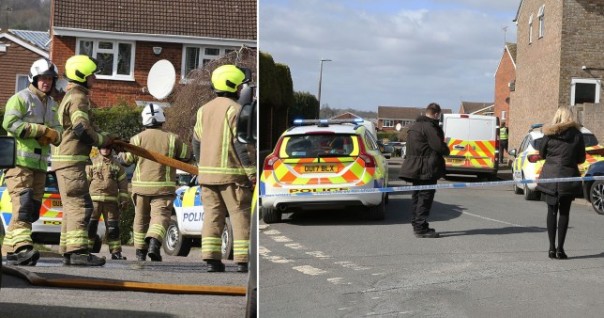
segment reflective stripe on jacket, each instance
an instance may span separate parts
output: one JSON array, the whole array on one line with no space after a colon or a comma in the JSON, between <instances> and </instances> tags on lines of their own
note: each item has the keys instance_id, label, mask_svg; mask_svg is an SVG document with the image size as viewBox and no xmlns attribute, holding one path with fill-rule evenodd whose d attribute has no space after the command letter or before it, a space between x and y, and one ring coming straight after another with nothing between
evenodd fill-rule
<instances>
[{"instance_id":1,"label":"reflective stripe on jacket","mask_svg":"<svg viewBox=\"0 0 604 318\"><path fill-rule=\"evenodd\" d=\"M93 201L108 202L118 202L130 199L129 198L128 191L128 182L124 168L111 158L107 158L99 154L96 158L93 159L92 164L86 167L87 177L90 184L89 189L91 197Z\"/></svg>"},{"instance_id":2,"label":"reflective stripe on jacket","mask_svg":"<svg viewBox=\"0 0 604 318\"><path fill-rule=\"evenodd\" d=\"M58 117L60 123L64 129L60 146L55 148L52 155L52 166L54 170L86 163L90 161L89 156L93 145L99 147L103 145L107 138L106 133L98 132L98 130L93 124L91 118L91 103L88 95L89 93L88 89L78 84L70 83L67 88L67 92L63 99L58 111Z\"/></svg>"},{"instance_id":3,"label":"reflective stripe on jacket","mask_svg":"<svg viewBox=\"0 0 604 318\"><path fill-rule=\"evenodd\" d=\"M36 139L44 134L47 127L57 130L60 134L62 129L58 121L57 112L57 105L53 98L40 91L31 84L28 88L20 91L9 99L6 105L4 119L2 125L9 135L14 136L16 140L16 165L38 170L46 171L50 154L50 145L41 146ZM61 140L59 135L59 140L55 143L58 145Z\"/></svg>"},{"instance_id":4,"label":"reflective stripe on jacket","mask_svg":"<svg viewBox=\"0 0 604 318\"><path fill-rule=\"evenodd\" d=\"M218 97L204 105L198 110L195 128L194 129L194 136L201 144L200 156L198 166L198 180L199 184L224 184L237 183L241 184L249 182L249 177L254 176L256 172L256 166L244 166L238 156L234 145L236 133L236 121L241 107L237 102L225 97Z\"/></svg>"},{"instance_id":5,"label":"reflective stripe on jacket","mask_svg":"<svg viewBox=\"0 0 604 318\"><path fill-rule=\"evenodd\" d=\"M129 165L136 163L136 167L132 179L132 193L143 195L174 195L176 187L176 169L127 152L120 155L124 164ZM147 128L147 129L131 138L130 143L148 150L156 152L183 162L188 162L191 158L191 150L177 135L154 128Z\"/></svg>"}]
</instances>

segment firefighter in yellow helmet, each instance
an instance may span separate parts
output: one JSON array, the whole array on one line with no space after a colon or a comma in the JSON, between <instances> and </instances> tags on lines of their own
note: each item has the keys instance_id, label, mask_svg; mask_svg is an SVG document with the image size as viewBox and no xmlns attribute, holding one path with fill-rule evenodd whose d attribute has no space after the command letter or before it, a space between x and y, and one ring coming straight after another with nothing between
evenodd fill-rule
<instances>
[{"instance_id":1,"label":"firefighter in yellow helmet","mask_svg":"<svg viewBox=\"0 0 604 318\"><path fill-rule=\"evenodd\" d=\"M17 146L16 166L6 171L5 177L12 204L12 216L7 229L4 245L9 263L16 265L35 265L39 257L39 252L34 249L31 234L32 223L39 219L39 213L44 192L47 168L50 155L50 144L57 145L61 142L61 127L58 121L57 112L57 104L50 95L56 83L58 76L57 67L47 59L39 59L32 64L28 78L30 83L28 87L18 92L9 99L6 105L5 114L2 126L10 135L15 137Z\"/></svg>"},{"instance_id":2,"label":"firefighter in yellow helmet","mask_svg":"<svg viewBox=\"0 0 604 318\"><path fill-rule=\"evenodd\" d=\"M165 237L172 213L176 187L176 169L127 152L120 154L123 164L128 165L137 163L132 180L132 195L135 206L135 216L133 225L134 243L136 251L137 260L145 262L147 254L152 261L162 261L160 248ZM141 114L144 131L130 138L130 144L188 163L191 159L191 150L177 135L162 130L162 126L166 120L162 109L159 105L147 104Z\"/></svg>"},{"instance_id":3,"label":"firefighter in yellow helmet","mask_svg":"<svg viewBox=\"0 0 604 318\"><path fill-rule=\"evenodd\" d=\"M248 272L249 233L250 229L250 209L253 185L256 181L256 168L247 151L247 147L236 139L236 123L241 107L237 100L242 84L248 80L246 71L233 65L223 65L213 71L211 79L212 85L217 97L198 109L193 138L193 150L198 162L198 182L202 186L201 197L204 207L204 219L202 231L202 259L207 262L209 272L221 272L226 269L221 260L221 236L225 223L225 219L228 213L234 228L234 258L239 272Z\"/></svg>"},{"instance_id":4,"label":"firefighter in yellow helmet","mask_svg":"<svg viewBox=\"0 0 604 318\"><path fill-rule=\"evenodd\" d=\"M95 73L98 68L97 60L85 55L76 55L67 59L65 67L65 76L70 82L66 89L66 93L59 108L59 121L64 129L60 146L55 148L52 157L52 167L56 172L57 179L63 205L63 218L59 250L64 255L64 265L99 266L106 264L104 259L90 253L88 246L89 242L87 228L93 209L93 204L90 194L86 174L86 166L90 159L89 156L92 146L101 147L110 145L116 137L100 131L92 124L90 90L96 81Z\"/></svg>"}]
</instances>

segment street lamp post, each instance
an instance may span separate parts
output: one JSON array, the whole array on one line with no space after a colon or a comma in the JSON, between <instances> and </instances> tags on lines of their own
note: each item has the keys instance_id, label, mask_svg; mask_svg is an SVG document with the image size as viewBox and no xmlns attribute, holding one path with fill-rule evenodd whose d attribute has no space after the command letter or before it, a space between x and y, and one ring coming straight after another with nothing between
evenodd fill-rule
<instances>
[{"instance_id":1,"label":"street lamp post","mask_svg":"<svg viewBox=\"0 0 604 318\"><path fill-rule=\"evenodd\" d=\"M320 62L320 74L319 81L318 94L317 99L318 97L319 106L318 110L317 119L320 118L321 100L321 93L322 81L323 63L324 62L333 61L330 59L321 59Z\"/></svg>"}]
</instances>

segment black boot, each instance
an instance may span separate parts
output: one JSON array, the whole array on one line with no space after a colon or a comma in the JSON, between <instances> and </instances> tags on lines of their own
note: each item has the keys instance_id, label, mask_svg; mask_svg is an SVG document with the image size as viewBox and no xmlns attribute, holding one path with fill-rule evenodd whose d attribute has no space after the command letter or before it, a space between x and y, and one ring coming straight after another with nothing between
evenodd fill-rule
<instances>
[{"instance_id":1,"label":"black boot","mask_svg":"<svg viewBox=\"0 0 604 318\"><path fill-rule=\"evenodd\" d=\"M138 249L136 249L136 256L138 261L146 261L146 257L148 252L148 250Z\"/></svg>"},{"instance_id":2,"label":"black boot","mask_svg":"<svg viewBox=\"0 0 604 318\"><path fill-rule=\"evenodd\" d=\"M206 261L208 268L207 272L224 272L225 270L225 265L219 260L208 260Z\"/></svg>"},{"instance_id":3,"label":"black boot","mask_svg":"<svg viewBox=\"0 0 604 318\"><path fill-rule=\"evenodd\" d=\"M23 247L18 249L11 257L12 259L10 263L12 265L26 265L35 266L40 256L39 252L31 246L26 246L28 247ZM8 255L7 258L8 261Z\"/></svg>"},{"instance_id":4,"label":"black boot","mask_svg":"<svg viewBox=\"0 0 604 318\"><path fill-rule=\"evenodd\" d=\"M75 252L71 253L70 260L70 265L83 266L100 266L105 265L106 261L105 257L99 257L88 252Z\"/></svg>"},{"instance_id":5,"label":"black boot","mask_svg":"<svg viewBox=\"0 0 604 318\"><path fill-rule=\"evenodd\" d=\"M248 263L240 262L238 263L237 264L237 272L247 273L248 271Z\"/></svg>"},{"instance_id":6,"label":"black boot","mask_svg":"<svg viewBox=\"0 0 604 318\"><path fill-rule=\"evenodd\" d=\"M160 241L154 238L150 238L149 241L149 248L148 255L152 261L156 261L161 262L162 260L160 253L161 244Z\"/></svg>"},{"instance_id":7,"label":"black boot","mask_svg":"<svg viewBox=\"0 0 604 318\"><path fill-rule=\"evenodd\" d=\"M67 254L63 254L63 265L71 265L71 260L70 262L71 257L71 253L65 253Z\"/></svg>"},{"instance_id":8,"label":"black boot","mask_svg":"<svg viewBox=\"0 0 604 318\"><path fill-rule=\"evenodd\" d=\"M111 259L114 260L126 260L127 258L123 256L122 256L121 252L114 252L116 253L111 253Z\"/></svg>"}]
</instances>

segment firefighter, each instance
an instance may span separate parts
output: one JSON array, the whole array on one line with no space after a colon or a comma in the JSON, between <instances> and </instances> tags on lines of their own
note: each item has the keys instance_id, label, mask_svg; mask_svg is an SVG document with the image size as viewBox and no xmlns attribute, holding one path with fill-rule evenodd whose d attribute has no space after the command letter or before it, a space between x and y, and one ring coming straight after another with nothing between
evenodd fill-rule
<instances>
[{"instance_id":1,"label":"firefighter","mask_svg":"<svg viewBox=\"0 0 604 318\"><path fill-rule=\"evenodd\" d=\"M112 148L106 146L99 149L99 156L93 159L92 164L86 167L87 178L90 184L89 189L94 209L90 220L88 224L88 237L91 244L97 239L97 232L100 215L105 219L107 243L113 260L126 260L126 257L122 256L122 251L119 228L120 212L127 207L129 198L128 191L128 182L124 168L112 157ZM88 246L92 248L93 243Z\"/></svg>"},{"instance_id":2,"label":"firefighter","mask_svg":"<svg viewBox=\"0 0 604 318\"><path fill-rule=\"evenodd\" d=\"M4 118L2 126L8 133L16 138L16 167L7 170L5 176L12 203L12 216L6 232L4 243L4 248L7 253L7 260L13 265L35 265L41 254L34 248L31 236L32 223L38 220L44 191L47 170L50 153L50 144L57 145L61 142L61 134L62 129L58 121L57 112L57 104L50 95L55 86L58 76L57 67L47 59L39 59L32 64L28 78L30 83L28 87L18 92L9 99L6 105Z\"/></svg>"},{"instance_id":3,"label":"firefighter","mask_svg":"<svg viewBox=\"0 0 604 318\"><path fill-rule=\"evenodd\" d=\"M145 262L147 254L152 261L162 261L160 250L163 241L171 218L176 186L176 169L130 153L126 152L119 154L123 165L130 165L136 162L136 166L132 180L132 196L135 206L135 215L133 229L137 260ZM165 121L165 116L161 107L153 104L147 104L141 113L142 121L145 130L130 139L130 144L188 163L191 159L191 149L176 135L162 130L162 126Z\"/></svg>"},{"instance_id":4,"label":"firefighter","mask_svg":"<svg viewBox=\"0 0 604 318\"><path fill-rule=\"evenodd\" d=\"M250 229L250 209L253 185L256 181L256 168L248 153L246 146L236 140L236 120L242 105L236 103L242 84L248 80L245 71L233 65L223 65L214 70L211 77L212 87L218 97L201 107L198 111L193 137L193 146L195 155L198 159L199 183L202 187L201 196L204 207L204 219L202 231L202 258L207 264L209 272L223 272L225 267L221 260L221 238L227 213L232 221L234 232L234 258L239 272L248 272L249 233Z\"/></svg>"},{"instance_id":5,"label":"firefighter","mask_svg":"<svg viewBox=\"0 0 604 318\"><path fill-rule=\"evenodd\" d=\"M96 60L86 55L76 55L67 59L65 66L65 75L69 82L65 95L58 110L60 122L63 128L62 142L59 147L55 147L52 157L52 167L56 172L57 180L63 204L63 215L59 251L64 255L64 265L97 266L105 265L105 258L90 254L87 227L93 211L93 205L86 177L86 166L90 159L89 156L92 146L101 147L110 145L116 137L100 131L93 125L91 113L91 101L89 95L96 81L95 73L99 67Z\"/></svg>"}]
</instances>

